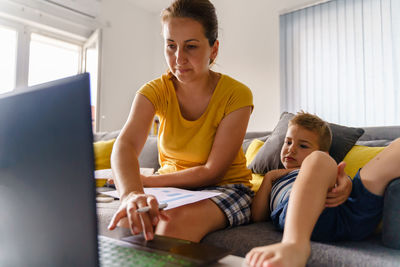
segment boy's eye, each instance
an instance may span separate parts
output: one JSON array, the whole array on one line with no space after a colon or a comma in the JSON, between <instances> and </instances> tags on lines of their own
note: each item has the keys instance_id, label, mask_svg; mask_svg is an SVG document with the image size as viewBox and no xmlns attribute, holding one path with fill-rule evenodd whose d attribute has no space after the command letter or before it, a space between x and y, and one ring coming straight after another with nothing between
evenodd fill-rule
<instances>
[{"instance_id":1,"label":"boy's eye","mask_svg":"<svg viewBox=\"0 0 400 267\"><path fill-rule=\"evenodd\" d=\"M306 145L300 145L301 148L308 148L308 146Z\"/></svg>"},{"instance_id":2,"label":"boy's eye","mask_svg":"<svg viewBox=\"0 0 400 267\"><path fill-rule=\"evenodd\" d=\"M288 145L291 145L293 143L290 141L286 141L287 146Z\"/></svg>"}]
</instances>

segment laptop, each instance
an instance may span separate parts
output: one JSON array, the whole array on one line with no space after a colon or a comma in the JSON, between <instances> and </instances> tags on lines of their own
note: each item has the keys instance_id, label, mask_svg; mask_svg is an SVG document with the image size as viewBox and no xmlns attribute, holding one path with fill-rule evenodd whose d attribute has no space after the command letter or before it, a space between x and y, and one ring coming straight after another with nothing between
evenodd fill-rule
<instances>
[{"instance_id":1,"label":"laptop","mask_svg":"<svg viewBox=\"0 0 400 267\"><path fill-rule=\"evenodd\" d=\"M21 91L0 95L0 204L0 266L144 266L155 266L160 265L157 260L167 259L178 260L174 263L168 263L164 266L176 266L180 264L187 266L205 265L228 255L229 251L208 245L159 236L153 241L148 242L140 235L121 240L98 236L96 212L96 196L94 172L91 119L89 74L82 74L31 87ZM151 256L154 264L150 264L145 260Z\"/></svg>"}]
</instances>

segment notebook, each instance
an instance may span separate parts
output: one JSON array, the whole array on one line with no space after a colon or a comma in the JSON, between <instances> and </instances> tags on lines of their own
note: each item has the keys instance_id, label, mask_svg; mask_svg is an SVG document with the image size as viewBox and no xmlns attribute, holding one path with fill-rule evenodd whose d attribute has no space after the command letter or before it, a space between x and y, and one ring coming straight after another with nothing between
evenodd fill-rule
<instances>
[{"instance_id":1,"label":"notebook","mask_svg":"<svg viewBox=\"0 0 400 267\"><path fill-rule=\"evenodd\" d=\"M155 242L146 242L141 235L122 240L117 240L98 235L96 213L94 167L92 140L89 74L81 74L75 76L32 87L21 91L0 95L0 266L162 266L158 258L173 259L178 258L176 262L164 265L176 266L179 262L188 266L206 264L227 255L229 251L210 246L188 242L182 240L156 236ZM147 264L149 255L154 258L152 262L158 264ZM138 258L144 262L134 263ZM179 260L178 254L183 257Z\"/></svg>"}]
</instances>

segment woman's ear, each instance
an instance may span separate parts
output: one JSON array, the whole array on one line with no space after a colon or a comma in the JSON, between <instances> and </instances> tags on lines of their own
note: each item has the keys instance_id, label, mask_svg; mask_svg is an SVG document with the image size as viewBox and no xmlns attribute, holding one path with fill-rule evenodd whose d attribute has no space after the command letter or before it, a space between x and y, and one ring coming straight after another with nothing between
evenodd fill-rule
<instances>
[{"instance_id":1,"label":"woman's ear","mask_svg":"<svg viewBox=\"0 0 400 267\"><path fill-rule=\"evenodd\" d=\"M210 56L210 64L214 63L215 60L218 54L219 48L219 42L220 41L216 40L213 45L212 48Z\"/></svg>"}]
</instances>

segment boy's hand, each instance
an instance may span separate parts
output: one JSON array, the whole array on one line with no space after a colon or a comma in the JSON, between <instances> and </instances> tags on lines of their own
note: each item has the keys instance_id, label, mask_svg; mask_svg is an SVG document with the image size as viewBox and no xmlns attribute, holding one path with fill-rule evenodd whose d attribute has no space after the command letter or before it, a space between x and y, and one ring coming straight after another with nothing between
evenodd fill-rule
<instances>
[{"instance_id":1,"label":"boy's hand","mask_svg":"<svg viewBox=\"0 0 400 267\"><path fill-rule=\"evenodd\" d=\"M326 201L325 206L331 208L331 207L335 207L345 202L348 198L352 190L352 183L345 172L344 171L346 164L345 162L341 162L338 166L337 185L328 192Z\"/></svg>"}]
</instances>

